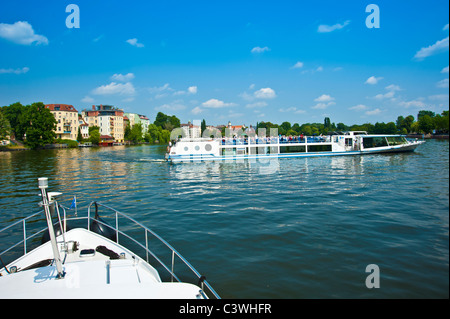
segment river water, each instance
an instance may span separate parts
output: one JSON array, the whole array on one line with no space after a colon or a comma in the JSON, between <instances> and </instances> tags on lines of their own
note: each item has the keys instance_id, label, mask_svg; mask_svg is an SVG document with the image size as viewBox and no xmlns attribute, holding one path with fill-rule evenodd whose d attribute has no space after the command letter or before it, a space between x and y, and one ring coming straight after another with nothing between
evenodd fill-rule
<instances>
[{"instance_id":1,"label":"river water","mask_svg":"<svg viewBox=\"0 0 450 319\"><path fill-rule=\"evenodd\" d=\"M153 230L169 242L206 277L222 298L449 298L449 145L448 141L429 140L413 153L338 157L280 159L269 164L260 161L191 163L169 164L164 159L165 146L142 146L9 152L0 152L0 229L12 221L38 211L37 177L49 177L50 190L64 193L59 202L69 206L75 194L79 211L85 210L88 204L95 199L123 211ZM376 273L366 272L366 266L376 264L379 270L379 288L368 289L365 278Z\"/></svg>"}]
</instances>

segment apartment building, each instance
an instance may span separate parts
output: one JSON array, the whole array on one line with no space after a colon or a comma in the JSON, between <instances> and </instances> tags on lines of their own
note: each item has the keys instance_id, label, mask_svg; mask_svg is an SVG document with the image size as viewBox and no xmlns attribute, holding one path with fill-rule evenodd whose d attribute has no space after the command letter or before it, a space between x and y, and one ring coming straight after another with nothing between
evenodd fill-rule
<instances>
[{"instance_id":1,"label":"apartment building","mask_svg":"<svg viewBox=\"0 0 450 319\"><path fill-rule=\"evenodd\" d=\"M126 112L128 113L124 113L124 117L128 118L130 127L132 127L136 124L140 123L142 126L142 130L143 136L148 132L148 128L150 124L150 121L147 116L138 114L136 113L130 113Z\"/></svg>"},{"instance_id":2,"label":"apartment building","mask_svg":"<svg viewBox=\"0 0 450 319\"><path fill-rule=\"evenodd\" d=\"M197 138L201 137L201 126L199 125L191 124L191 122L188 122L188 124L180 124L181 128L184 132L185 133L184 136L188 138Z\"/></svg>"},{"instance_id":3,"label":"apartment building","mask_svg":"<svg viewBox=\"0 0 450 319\"><path fill-rule=\"evenodd\" d=\"M98 126L100 129L100 135L105 136L109 136L116 142L120 143L124 142L124 114L123 110L122 110L110 105L93 105L91 110L82 110L82 116L85 121L89 126Z\"/></svg>"},{"instance_id":4,"label":"apartment building","mask_svg":"<svg viewBox=\"0 0 450 319\"><path fill-rule=\"evenodd\" d=\"M73 140L77 140L78 131L79 125L78 116L78 112L72 105L62 104L49 104L44 107L47 107L54 116L57 122L56 131L56 136L57 138Z\"/></svg>"}]
</instances>

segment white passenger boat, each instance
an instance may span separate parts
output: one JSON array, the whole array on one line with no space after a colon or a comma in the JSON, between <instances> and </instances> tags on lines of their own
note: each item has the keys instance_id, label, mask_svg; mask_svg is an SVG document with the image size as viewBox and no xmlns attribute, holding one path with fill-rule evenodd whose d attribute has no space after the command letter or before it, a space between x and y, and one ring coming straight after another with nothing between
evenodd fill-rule
<instances>
[{"instance_id":1,"label":"white passenger boat","mask_svg":"<svg viewBox=\"0 0 450 319\"><path fill-rule=\"evenodd\" d=\"M334 156L341 155L357 155L381 153L390 153L414 151L423 141L410 141L401 135L370 135L363 131L353 131L333 135L309 137L303 136L288 137L284 136L260 137L256 136L240 136L225 138L181 138L168 147L165 159L171 162L225 160L252 159L262 159L294 157Z\"/></svg>"},{"instance_id":2,"label":"white passenger boat","mask_svg":"<svg viewBox=\"0 0 450 319\"><path fill-rule=\"evenodd\" d=\"M40 178L39 183L44 211L31 215L0 230L0 248L7 244L8 248L0 251L0 298L46 298L55 299L78 298L99 298L103 299L116 298L203 299L211 297L220 298L203 276L169 244L154 232L119 211L93 201L88 208L86 217L77 216L68 218L64 207L58 204L55 198L62 193L46 192L48 182L47 178ZM110 212L115 222L115 227L111 226L98 216L98 208ZM182 282L174 270L175 266L184 276L193 278L194 283ZM87 220L86 228L78 227L70 228L71 223L84 225ZM162 280L158 268L164 271L167 281ZM47 227L41 228L36 225L47 220ZM119 230L119 220L127 231ZM20 249L20 257L15 259L16 249ZM42 238L43 244L31 249ZM95 217L91 211L91 207L95 207ZM53 225L52 216L58 221ZM20 236L14 236L14 231L19 232ZM156 254L164 250L167 254ZM130 231L137 237L129 236ZM135 251L142 252L139 256ZM9 264L7 259L13 259ZM128 244L134 249L127 248ZM151 265L150 260L156 263Z\"/></svg>"}]
</instances>

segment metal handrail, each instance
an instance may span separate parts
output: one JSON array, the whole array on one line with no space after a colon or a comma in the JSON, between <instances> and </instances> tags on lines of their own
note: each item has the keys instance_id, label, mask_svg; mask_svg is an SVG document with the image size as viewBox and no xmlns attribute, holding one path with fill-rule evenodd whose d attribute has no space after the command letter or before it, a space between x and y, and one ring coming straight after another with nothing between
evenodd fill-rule
<instances>
[{"instance_id":1,"label":"metal handrail","mask_svg":"<svg viewBox=\"0 0 450 319\"><path fill-rule=\"evenodd\" d=\"M95 221L116 231L116 238L118 243L119 238L118 234L121 234L131 240L145 250L148 263L148 254L149 254L158 261L163 268L171 275L171 280L175 279L179 282L181 281L174 272L175 258L175 254L195 275L201 284L202 291L206 285L209 291L213 294L215 298L220 299L219 295L214 290L211 286L197 270L174 248L166 241L153 231L134 219L115 209L106 205L93 201L88 208L88 220L94 220L91 216L91 207L94 205L103 207L112 211L115 213L116 226L115 228L98 220ZM166 246L172 252L171 265L171 269L149 249L148 244L149 239L147 234L150 234ZM143 244L132 237L121 231L119 229L118 217L119 215L127 219L136 225L145 230L145 244Z\"/></svg>"},{"instance_id":2,"label":"metal handrail","mask_svg":"<svg viewBox=\"0 0 450 319\"><path fill-rule=\"evenodd\" d=\"M0 230L0 234L1 233L19 224L22 224L22 228L23 238L22 240L14 244L5 250L1 252L0 253L0 257L14 248L22 244L24 244L24 256L27 252L27 241L32 238L45 231L46 227L29 236L27 236L26 226L26 222L30 219L39 215L43 214L43 210L33 214L25 218L19 220L7 226Z\"/></svg>"},{"instance_id":3,"label":"metal handrail","mask_svg":"<svg viewBox=\"0 0 450 319\"><path fill-rule=\"evenodd\" d=\"M204 295L203 291L207 288L208 290L215 298L220 299L219 295L215 291L200 273L175 249L166 241L154 232L134 219L115 209L106 205L93 201L88 208L88 217L82 217L78 216L74 217L66 217L66 206L58 205L64 212L62 221L59 217L55 224L59 223L64 235L67 221L80 220L87 219L87 229L90 229L90 222L95 220L97 222L115 231L116 231L117 244L119 239L119 234L131 240L145 250L146 254L146 261L149 262L149 253L171 276L171 281L175 280L181 283L181 281L174 272L175 260L176 255L192 272L198 279L202 289L201 294ZM30 219L39 215L43 214L43 210L17 221L7 226L0 230L1 233L17 225L22 224L22 229L23 239L8 248L0 253L0 257L19 245L24 244L24 255L27 254L27 241L35 237L39 234L44 232L47 228L40 229L33 234L27 236L27 231L26 224ZM118 220L119 215L122 217L127 219L144 230L145 230L145 242L144 244L120 230ZM154 252L149 249L149 234L160 241L163 244L171 251L171 268L168 267ZM101 221L91 217L91 208L94 204L110 210L114 212L116 224L114 227ZM4 267L5 265L0 265L0 269Z\"/></svg>"}]
</instances>

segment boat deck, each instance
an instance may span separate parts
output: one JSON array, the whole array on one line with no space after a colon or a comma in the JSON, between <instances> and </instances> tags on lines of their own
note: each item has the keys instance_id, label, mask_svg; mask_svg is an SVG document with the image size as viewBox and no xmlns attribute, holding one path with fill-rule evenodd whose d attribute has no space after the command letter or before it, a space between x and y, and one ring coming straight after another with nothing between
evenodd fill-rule
<instances>
[{"instance_id":1,"label":"boat deck","mask_svg":"<svg viewBox=\"0 0 450 319\"><path fill-rule=\"evenodd\" d=\"M3 269L0 273L0 298L7 298L97 298L199 298L199 287L186 283L162 283L156 270L139 257L135 255L122 246L108 239L84 229L73 229L64 234L67 243L72 244L76 241L80 244L76 251L60 254L65 274L63 279L56 279L57 271L55 264L24 270L37 262L53 258L50 241L16 260L12 266L17 266L17 273L7 274ZM99 246L103 246L120 255L120 259L113 259L95 250ZM63 240L58 236L58 240Z\"/></svg>"}]
</instances>

